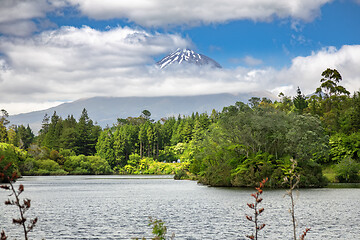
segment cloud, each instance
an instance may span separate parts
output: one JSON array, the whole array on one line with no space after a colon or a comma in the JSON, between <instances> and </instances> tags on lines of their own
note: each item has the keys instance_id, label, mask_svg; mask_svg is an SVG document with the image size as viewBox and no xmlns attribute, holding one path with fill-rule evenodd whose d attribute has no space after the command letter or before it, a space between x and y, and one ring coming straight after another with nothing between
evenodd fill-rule
<instances>
[{"instance_id":1,"label":"cloud","mask_svg":"<svg viewBox=\"0 0 360 240\"><path fill-rule=\"evenodd\" d=\"M243 60L244 63L249 66L255 66L260 65L264 62L260 59L257 59L251 56L246 56Z\"/></svg>"},{"instance_id":2,"label":"cloud","mask_svg":"<svg viewBox=\"0 0 360 240\"><path fill-rule=\"evenodd\" d=\"M143 30L121 27L102 32L86 26L81 28L63 27L54 31L46 31L32 37L23 38L13 37L4 37L0 38L0 79L0 103L14 103L23 101L30 102L61 101L74 100L79 98L100 95L136 95L138 90L139 95L147 91L137 85L145 85L151 80L146 79L148 71L146 66L154 63L153 57L159 55L165 55L178 47L186 47L191 44L188 40L174 34L149 33Z\"/></svg>"},{"instance_id":3,"label":"cloud","mask_svg":"<svg viewBox=\"0 0 360 240\"><path fill-rule=\"evenodd\" d=\"M230 21L237 20L250 19L254 21L268 21L274 18L291 18L293 23L292 27L297 29L301 21L311 21L319 15L321 6L333 0L260 0L256 1L250 0L237 1L229 0L209 0L205 1L191 0L180 0L175 3L172 1L154 0L150 1L141 0L123 1L101 0L7 0L2 0L0 11L0 33L9 35L20 36L28 36L34 32L45 30L40 22L46 18L48 13L52 13L56 15L63 15L62 11L67 8L74 8L83 15L91 18L104 20L111 19L126 19L130 21L146 27L168 27L186 25L192 26L204 24L223 23Z\"/></svg>"},{"instance_id":4,"label":"cloud","mask_svg":"<svg viewBox=\"0 0 360 240\"><path fill-rule=\"evenodd\" d=\"M172 1L154 0L150 1L140 0L124 1L102 0L67 0L69 4L77 7L83 15L96 19L102 19L125 18L140 25L150 27L166 26L187 24L191 25L221 23L234 20L250 19L256 21L268 21L276 17L297 19L305 21L311 21L320 14L320 8L325 4L333 0L256 0L258 1L248 0L237 1L229 0L209 0L205 1L193 0L179 0L175 3Z\"/></svg>"},{"instance_id":5,"label":"cloud","mask_svg":"<svg viewBox=\"0 0 360 240\"><path fill-rule=\"evenodd\" d=\"M35 19L41 19L46 17L47 12L53 11L66 6L65 0L31 0L33 1L25 0L2 0L0 10L0 33L9 35L20 36L28 36L32 33L38 30L36 24L32 21Z\"/></svg>"},{"instance_id":6,"label":"cloud","mask_svg":"<svg viewBox=\"0 0 360 240\"><path fill-rule=\"evenodd\" d=\"M150 96L193 95L232 92L248 92L264 90L272 91L276 95L281 91L288 95L294 95L298 85L304 94L313 93L320 83L321 73L327 68L336 68L343 76L342 85L352 92L360 89L360 45L351 45L336 49L332 47L326 48L305 57L297 57L293 59L290 67L282 69L262 68L251 66L232 69L218 69L190 67L184 68L180 67L162 71L154 67L154 56L164 56L179 47L186 47L192 44L189 40L175 34L169 34L151 33L143 30L126 27L113 28L107 31L99 31L86 26L81 28L63 27L54 31L47 31L32 37L23 38L11 37L0 37L0 51L2 55L0 59L0 108L9 107L8 112L12 114L40 109L58 102L65 102L87 97L100 96ZM248 56L249 63L259 63L259 60Z\"/></svg>"},{"instance_id":7,"label":"cloud","mask_svg":"<svg viewBox=\"0 0 360 240\"><path fill-rule=\"evenodd\" d=\"M9 35L19 36L22 37L31 35L37 28L35 24L31 21L16 21L14 22L0 24L0 33L6 34Z\"/></svg>"},{"instance_id":8,"label":"cloud","mask_svg":"<svg viewBox=\"0 0 360 240\"><path fill-rule=\"evenodd\" d=\"M339 83L351 92L358 91L360 90L360 68L358 67L360 63L360 45L344 45L339 50L334 47L328 47L316 52L312 52L311 56L301 57L297 57L292 60L291 68L280 70L275 78L276 80L273 84L284 87L289 90L286 93L294 95L297 87L299 85L303 93L308 94L313 93L316 88L320 86L321 73L328 68L336 69L341 73L343 80Z\"/></svg>"}]
</instances>

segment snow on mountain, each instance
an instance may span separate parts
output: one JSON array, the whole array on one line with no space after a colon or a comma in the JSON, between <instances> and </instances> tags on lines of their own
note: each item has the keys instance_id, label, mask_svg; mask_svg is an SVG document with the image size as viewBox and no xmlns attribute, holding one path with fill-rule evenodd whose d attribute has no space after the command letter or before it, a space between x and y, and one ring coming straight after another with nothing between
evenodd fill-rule
<instances>
[{"instance_id":1,"label":"snow on mountain","mask_svg":"<svg viewBox=\"0 0 360 240\"><path fill-rule=\"evenodd\" d=\"M163 69L170 66L171 65L176 63L179 64L186 63L195 64L199 66L206 66L204 65L210 66L216 68L222 68L221 65L214 60L204 55L200 54L197 53L192 50L188 49L182 49L178 48L176 51L163 58L163 59L156 63L159 68Z\"/></svg>"}]
</instances>

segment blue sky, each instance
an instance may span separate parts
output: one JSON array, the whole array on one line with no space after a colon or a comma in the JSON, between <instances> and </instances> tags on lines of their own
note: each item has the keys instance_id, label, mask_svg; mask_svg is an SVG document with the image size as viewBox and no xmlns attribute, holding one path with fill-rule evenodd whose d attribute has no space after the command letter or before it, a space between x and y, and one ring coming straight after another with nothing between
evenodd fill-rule
<instances>
[{"instance_id":1,"label":"blue sky","mask_svg":"<svg viewBox=\"0 0 360 240\"><path fill-rule=\"evenodd\" d=\"M298 31L291 28L291 20L287 19L277 19L271 22L256 22L249 20L236 21L224 24L213 26L204 26L191 29L183 32L184 35L188 35L196 45L200 51L217 59L223 66L234 67L237 65L229 63L229 59L235 59L245 55L249 55L262 60L264 65L273 66L280 68L291 64L291 59L298 56L306 56L310 55L312 51L317 51L328 46L334 46L339 49L342 45L351 45L360 43L360 5L350 1L338 1L324 5L321 9L321 15L311 22L306 23L300 22ZM211 50L215 46L217 50Z\"/></svg>"},{"instance_id":2,"label":"blue sky","mask_svg":"<svg viewBox=\"0 0 360 240\"><path fill-rule=\"evenodd\" d=\"M191 95L230 92L254 92L266 90L276 95L281 91L291 96L299 85L305 94L312 92L317 87L322 71L329 67L338 69L343 76L343 85L352 92L360 89L360 0L260 0L256 1L210 0L206 1L184 0L172 1L150 0L115 1L107 0L0 0L2 5L0 9L0 104L11 114L37 110L85 97L102 96L142 96ZM162 72L153 67L154 63L178 47L187 47L212 58L223 66L222 70L188 68Z\"/></svg>"}]
</instances>

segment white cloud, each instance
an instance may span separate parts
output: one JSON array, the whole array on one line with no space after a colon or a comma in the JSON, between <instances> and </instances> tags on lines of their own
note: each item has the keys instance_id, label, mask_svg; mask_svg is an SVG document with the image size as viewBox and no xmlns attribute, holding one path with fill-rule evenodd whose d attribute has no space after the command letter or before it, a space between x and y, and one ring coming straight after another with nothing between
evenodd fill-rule
<instances>
[{"instance_id":1,"label":"white cloud","mask_svg":"<svg viewBox=\"0 0 360 240\"><path fill-rule=\"evenodd\" d=\"M0 33L17 36L28 36L38 29L32 19L38 19L45 18L47 12L52 11L58 8L64 7L68 4L63 0L1 0L0 15Z\"/></svg>"},{"instance_id":2,"label":"white cloud","mask_svg":"<svg viewBox=\"0 0 360 240\"><path fill-rule=\"evenodd\" d=\"M283 86L287 86L290 91L286 93L294 95L297 87L299 85L303 93L308 94L313 93L316 88L320 86L321 73L328 68L334 69L334 68L338 70L342 76L343 81L339 83L351 92L358 91L360 90L360 68L358 67L360 64L360 45L345 45L338 50L334 47L325 48L317 52L313 52L310 56L293 58L291 67L283 70L278 73L275 85Z\"/></svg>"},{"instance_id":3,"label":"white cloud","mask_svg":"<svg viewBox=\"0 0 360 240\"><path fill-rule=\"evenodd\" d=\"M102 0L2 0L0 11L0 33L17 36L27 36L38 30L42 30L42 26L36 26L34 20L46 19L46 15L50 12L61 15L62 10L66 7L73 7L79 10L81 14L94 19L127 19L142 26L151 27L164 27L184 25L196 25L203 24L222 23L234 20L250 19L256 21L268 21L274 18L291 18L293 23L293 28L300 25L300 21L311 21L319 15L321 6L333 0L256 0L258 1L248 0L237 1L229 0L209 0L205 1L193 0L164 1L162 0L140 0L124 1Z\"/></svg>"},{"instance_id":4,"label":"white cloud","mask_svg":"<svg viewBox=\"0 0 360 240\"><path fill-rule=\"evenodd\" d=\"M133 29L126 27L119 27L103 32L85 26L81 28L63 27L55 31L47 31L33 37L24 38L8 37L0 37L0 51L3 55L0 59L0 103L9 103L28 102L40 102L74 100L79 98L100 95L132 95L141 94L147 90L137 86L143 85L145 89L147 82L152 80L147 79L147 69L146 65L154 63L153 56L164 55L177 47L185 47L191 44L188 40L173 34L151 34L142 30Z\"/></svg>"},{"instance_id":5,"label":"white cloud","mask_svg":"<svg viewBox=\"0 0 360 240\"><path fill-rule=\"evenodd\" d=\"M71 4L78 7L82 14L90 17L96 19L126 18L143 26L166 26L187 24L191 25L217 23L221 23L233 20L246 19L250 19L256 21L268 21L275 17L282 18L290 18L310 21L319 15L321 6L333 0L256 0L258 1L248 0L237 1L231 0L209 0L205 1L199 0L184 0L172 1L154 0L150 1L144 0L121 1L105 0L66 0Z\"/></svg>"},{"instance_id":6,"label":"white cloud","mask_svg":"<svg viewBox=\"0 0 360 240\"><path fill-rule=\"evenodd\" d=\"M162 71L153 66L154 62L153 57L165 55L178 47L185 47L191 45L190 41L174 34L168 34L150 33L146 31L127 27L110 29L109 31L99 31L85 26L81 28L63 27L55 31L47 31L33 37L24 38L8 37L0 37L0 52L4 53L0 60L0 102L3 106L7 106L10 113L31 111L51 106L56 102L64 102L86 97L99 96L147 96L192 95L229 92L247 92L263 90L272 90L276 96L280 90L289 95L294 95L298 85L305 94L313 92L319 85L322 71L328 68L336 68L343 76L342 85L352 92L360 89L360 45L344 46L338 50L332 47L313 53L309 56L294 58L290 67L279 70L272 68L239 67L235 69L185 68L174 68L170 70Z\"/></svg>"},{"instance_id":7,"label":"white cloud","mask_svg":"<svg viewBox=\"0 0 360 240\"><path fill-rule=\"evenodd\" d=\"M46 0L37 0L33 1L25 0L2 0L1 2L0 15L0 23L10 22L11 21L15 21L26 20L39 17L44 17L47 10L48 10L49 6L49 5Z\"/></svg>"}]
</instances>

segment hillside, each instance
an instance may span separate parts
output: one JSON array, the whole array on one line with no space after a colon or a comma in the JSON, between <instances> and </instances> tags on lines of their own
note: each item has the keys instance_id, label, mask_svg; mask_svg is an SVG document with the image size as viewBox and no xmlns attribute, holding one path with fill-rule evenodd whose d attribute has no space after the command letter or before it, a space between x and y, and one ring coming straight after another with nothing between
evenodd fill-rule
<instances>
[{"instance_id":1,"label":"hillside","mask_svg":"<svg viewBox=\"0 0 360 240\"><path fill-rule=\"evenodd\" d=\"M96 97L78 100L73 102L61 104L61 105L44 110L9 116L10 124L21 125L30 125L36 135L41 126L45 114L51 115L56 111L58 115L64 118L72 114L75 118L79 118L83 108L87 109L89 117L103 127L117 123L117 118L138 117L144 109L149 110L153 119L158 120L163 117L182 115L188 115L194 112L204 113L203 112L211 113L212 109L219 110L226 106L233 104L237 101L247 102L252 96L265 97L274 99L274 96L267 92L260 92L256 93L228 94L226 93L222 94L187 96L146 97Z\"/></svg>"}]
</instances>

